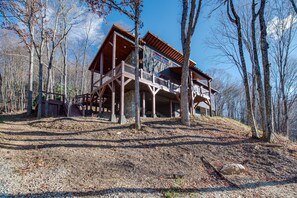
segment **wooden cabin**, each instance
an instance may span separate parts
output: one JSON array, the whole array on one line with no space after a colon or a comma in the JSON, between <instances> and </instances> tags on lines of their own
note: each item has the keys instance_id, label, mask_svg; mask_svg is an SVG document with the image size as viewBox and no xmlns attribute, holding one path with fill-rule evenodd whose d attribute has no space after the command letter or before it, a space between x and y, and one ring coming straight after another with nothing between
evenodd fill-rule
<instances>
[{"instance_id":1,"label":"wooden cabin","mask_svg":"<svg viewBox=\"0 0 297 198\"><path fill-rule=\"evenodd\" d=\"M134 90L135 80L134 39L134 35L118 25L113 25L101 46L96 56L88 68L92 72L90 93L77 97L75 103L85 111L85 114L98 113L101 115L108 115L112 122L126 123L126 118L135 116L135 108L134 103L135 97ZM175 49L152 33L148 32L140 41L140 71L140 75L141 115L144 117L178 117L180 114L180 101L181 67L183 60L183 55ZM197 114L212 114L214 110L214 96L217 91L211 88L211 84L212 78L198 68L193 60L190 60L190 69L191 85L189 89L192 96L191 105L191 111Z\"/></svg>"}]
</instances>

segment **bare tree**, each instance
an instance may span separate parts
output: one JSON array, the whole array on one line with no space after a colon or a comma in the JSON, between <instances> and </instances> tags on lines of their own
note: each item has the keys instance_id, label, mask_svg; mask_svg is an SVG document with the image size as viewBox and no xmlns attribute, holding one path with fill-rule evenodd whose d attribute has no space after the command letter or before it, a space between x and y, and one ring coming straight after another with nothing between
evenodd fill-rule
<instances>
[{"instance_id":1,"label":"bare tree","mask_svg":"<svg viewBox=\"0 0 297 198\"><path fill-rule=\"evenodd\" d=\"M265 103L266 117L267 129L264 133L263 135L263 139L269 142L273 141L272 140L272 134L274 131L273 121L272 106L271 84L270 79L270 68L271 66L269 61L268 50L269 47L267 41L267 28L265 18L265 12L266 0L261 0L259 11L260 36L261 40L260 43L261 47L262 59L262 63L264 74L264 86L265 94L264 92L265 98Z\"/></svg>"},{"instance_id":2,"label":"bare tree","mask_svg":"<svg viewBox=\"0 0 297 198\"><path fill-rule=\"evenodd\" d=\"M50 86L53 87L52 77L52 73L53 63L55 52L62 42L67 36L72 27L71 21L66 21L67 14L68 14L71 9L72 8L67 8L64 3L63 0L60 0L55 3L58 3L53 5L50 7L55 7L56 11L52 13L52 17L47 16L49 17L47 18L51 18L52 24L48 23L46 29L46 34L49 46L48 47L49 57L48 62L47 73L46 88L46 92L45 99L46 97L45 110L45 115L48 116L49 111L49 107L48 103ZM67 23L69 24L63 24L63 22ZM64 28L59 28L62 26ZM54 2L53 0L52 3ZM52 87L51 90L53 89Z\"/></svg>"},{"instance_id":3,"label":"bare tree","mask_svg":"<svg viewBox=\"0 0 297 198\"><path fill-rule=\"evenodd\" d=\"M23 43L24 43L28 50L30 59L29 63L28 82L28 91L27 102L28 100L27 109L27 113L29 116L32 112L32 107L33 95L32 97L33 89L33 80L34 58L34 51L35 53L34 46L32 40L34 40L35 32L35 22L37 13L39 8L37 0L32 0L10 1L6 0L1 2L0 11L0 15L3 19L1 27L6 29L11 30L17 34Z\"/></svg>"},{"instance_id":4,"label":"bare tree","mask_svg":"<svg viewBox=\"0 0 297 198\"><path fill-rule=\"evenodd\" d=\"M276 123L277 131L282 132L286 135L290 134L289 133L289 127L288 99L286 88L287 75L291 76L287 72L288 68L289 56L294 48L292 44L296 29L294 25L296 18L295 18L291 8L286 1L275 1L273 7L273 11L274 17L271 21L268 26L268 32L270 37L271 49L271 55L272 59L275 64L277 72L276 76L277 75L279 82L275 84L278 85L277 96L278 96L277 100L283 105L277 107L277 113L280 113L279 119L279 123Z\"/></svg>"},{"instance_id":5,"label":"bare tree","mask_svg":"<svg viewBox=\"0 0 297 198\"><path fill-rule=\"evenodd\" d=\"M135 47L134 60L135 58L135 128L139 130L140 128L141 130L140 109L140 95L139 72L139 30L141 25L140 18L141 13L143 4L143 0L118 0L120 1L114 0L87 0L87 1L94 11L95 11L101 16L103 16L110 12L111 10L115 10L126 15L128 17L134 22Z\"/></svg>"},{"instance_id":6,"label":"bare tree","mask_svg":"<svg viewBox=\"0 0 297 198\"><path fill-rule=\"evenodd\" d=\"M191 45L192 37L195 31L196 25L199 18L202 4L202 0L197 0L199 1L194 0L188 1L190 0L183 0L182 3L182 9L181 32L181 40L183 52L182 78L181 79L181 122L185 125L190 126L189 105L189 62L191 49Z\"/></svg>"},{"instance_id":7,"label":"bare tree","mask_svg":"<svg viewBox=\"0 0 297 198\"><path fill-rule=\"evenodd\" d=\"M296 14L297 14L297 7L295 2L293 1L295 0L288 0L290 1L293 8Z\"/></svg>"},{"instance_id":8,"label":"bare tree","mask_svg":"<svg viewBox=\"0 0 297 198\"><path fill-rule=\"evenodd\" d=\"M227 12L229 20L236 26L237 31L237 35L238 47L241 64L241 68L243 76L243 80L245 88L246 97L246 101L248 116L249 124L251 127L252 131L252 135L254 138L258 138L257 130L253 111L252 106L250 92L250 88L249 84L248 75L244 54L243 44L242 37L241 20L238 14L237 13L233 3L233 0L229 0L227 4ZM231 13L230 11L231 8Z\"/></svg>"}]
</instances>

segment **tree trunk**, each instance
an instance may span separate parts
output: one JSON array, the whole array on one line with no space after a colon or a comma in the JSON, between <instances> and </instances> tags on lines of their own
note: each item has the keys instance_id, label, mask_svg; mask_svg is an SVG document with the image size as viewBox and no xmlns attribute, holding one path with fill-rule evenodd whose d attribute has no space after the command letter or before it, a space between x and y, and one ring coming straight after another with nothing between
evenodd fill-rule
<instances>
[{"instance_id":1,"label":"tree trunk","mask_svg":"<svg viewBox=\"0 0 297 198\"><path fill-rule=\"evenodd\" d=\"M50 56L50 60L49 62L47 76L46 86L45 90L46 88L45 101L45 115L47 118L49 111L49 106L48 102L49 98L49 94L48 94L50 89L50 85L52 78L52 62L53 58L51 54Z\"/></svg>"},{"instance_id":2,"label":"tree trunk","mask_svg":"<svg viewBox=\"0 0 297 198\"><path fill-rule=\"evenodd\" d=\"M135 12L136 17L135 22L135 63L136 61L135 70L135 127L138 131L139 130L141 129L140 110L140 94L139 75L139 32L138 34L139 28L139 21L138 17L140 13L139 6L136 6L135 8L136 14Z\"/></svg>"},{"instance_id":3,"label":"tree trunk","mask_svg":"<svg viewBox=\"0 0 297 198\"><path fill-rule=\"evenodd\" d=\"M267 33L267 29L265 19L265 10L266 0L261 0L261 3L259 12L260 34L261 41L260 42L261 46L262 58L262 62L264 74L264 79L265 97L266 117L267 129L268 130L264 132L263 139L267 141L267 142L271 142L272 140L272 134L274 131L273 125L272 106L271 86L270 81L270 65L268 56L268 52Z\"/></svg>"},{"instance_id":4,"label":"tree trunk","mask_svg":"<svg viewBox=\"0 0 297 198\"><path fill-rule=\"evenodd\" d=\"M182 124L187 125L185 126L190 126L189 104L189 99L188 94L189 94L188 90L189 86L189 57L190 51L189 47L185 47L185 50L183 50L184 59L183 64L182 70L181 87L181 100L180 104L181 112L181 120Z\"/></svg>"},{"instance_id":5,"label":"tree trunk","mask_svg":"<svg viewBox=\"0 0 297 198\"><path fill-rule=\"evenodd\" d=\"M29 68L29 73L28 78L29 76L28 83L29 87L28 91L27 108L27 115L31 115L32 114L32 110L33 94L33 78L34 62L34 49L33 49L34 47L32 43L30 50Z\"/></svg>"},{"instance_id":6,"label":"tree trunk","mask_svg":"<svg viewBox=\"0 0 297 198\"><path fill-rule=\"evenodd\" d=\"M262 130L265 131L266 131L267 126L266 122L265 109L265 102L263 85L262 78L258 56L257 46L256 37L255 23L257 16L257 15L255 12L255 7L256 5L254 0L253 0L252 7L252 13L251 32L252 41L253 49L253 59L255 72L257 84L257 89L259 96L259 107L261 118L261 122Z\"/></svg>"},{"instance_id":7,"label":"tree trunk","mask_svg":"<svg viewBox=\"0 0 297 198\"><path fill-rule=\"evenodd\" d=\"M38 97L38 108L37 117L39 120L42 116L42 97L43 81L43 65L41 61L41 57L40 56L39 65L39 78L38 93L39 94Z\"/></svg>"},{"instance_id":8,"label":"tree trunk","mask_svg":"<svg viewBox=\"0 0 297 198\"><path fill-rule=\"evenodd\" d=\"M252 136L254 138L258 138L257 127L256 129L256 124L252 107L251 99L249 82L247 69L245 60L243 47L242 36L241 23L240 19L235 10L232 0L230 0L230 5L232 12L232 13L235 18L236 19L232 19L231 16L229 17L231 22L232 22L236 25L237 29L237 33L238 47L240 57L242 73L243 75L243 79L245 90L246 99L247 113L248 121L250 128L251 126Z\"/></svg>"}]
</instances>

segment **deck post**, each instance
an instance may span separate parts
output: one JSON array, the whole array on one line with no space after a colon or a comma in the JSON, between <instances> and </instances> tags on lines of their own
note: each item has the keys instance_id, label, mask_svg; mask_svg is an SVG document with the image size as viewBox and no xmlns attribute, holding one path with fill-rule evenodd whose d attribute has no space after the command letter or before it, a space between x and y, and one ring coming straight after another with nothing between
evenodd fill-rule
<instances>
[{"instance_id":1,"label":"deck post","mask_svg":"<svg viewBox=\"0 0 297 198\"><path fill-rule=\"evenodd\" d=\"M101 95L99 98L99 113L101 114L103 109L102 108L102 101L103 97Z\"/></svg>"},{"instance_id":2,"label":"deck post","mask_svg":"<svg viewBox=\"0 0 297 198\"><path fill-rule=\"evenodd\" d=\"M145 110L146 106L145 108L145 92L143 92L142 95L142 117L146 117Z\"/></svg>"},{"instance_id":3,"label":"deck post","mask_svg":"<svg viewBox=\"0 0 297 198\"><path fill-rule=\"evenodd\" d=\"M121 97L120 104L121 102L120 107L120 114L119 123L121 124L125 124L127 122L126 119L124 112L124 100L125 88L124 79L125 81L124 77L125 79L124 74L124 68L125 64L123 60L121 63L122 74L121 75Z\"/></svg>"},{"instance_id":4,"label":"deck post","mask_svg":"<svg viewBox=\"0 0 297 198\"><path fill-rule=\"evenodd\" d=\"M191 107L191 112L190 110L192 117L194 114L194 102L193 87L194 89L193 84L193 74L191 70L190 77L190 82L191 90L190 88L191 92L190 95L191 93L191 102L190 107L191 105L190 109Z\"/></svg>"},{"instance_id":5,"label":"deck post","mask_svg":"<svg viewBox=\"0 0 297 198\"><path fill-rule=\"evenodd\" d=\"M156 112L156 99L155 97L158 92L160 89L157 89L156 87L148 85L149 88L152 94L152 117L155 118L157 117Z\"/></svg>"},{"instance_id":6,"label":"deck post","mask_svg":"<svg viewBox=\"0 0 297 198\"><path fill-rule=\"evenodd\" d=\"M111 114L110 121L112 122L116 122L115 107L115 88L114 81L112 81L112 94L111 109Z\"/></svg>"},{"instance_id":7,"label":"deck post","mask_svg":"<svg viewBox=\"0 0 297 198\"><path fill-rule=\"evenodd\" d=\"M113 41L112 56L112 75L114 78L115 74L116 59L116 34L114 33L113 37Z\"/></svg>"},{"instance_id":8,"label":"deck post","mask_svg":"<svg viewBox=\"0 0 297 198\"><path fill-rule=\"evenodd\" d=\"M88 111L88 94L86 94L86 111Z\"/></svg>"},{"instance_id":9,"label":"deck post","mask_svg":"<svg viewBox=\"0 0 297 198\"><path fill-rule=\"evenodd\" d=\"M156 103L155 98L155 94L153 94L152 105L152 115L153 113L152 117L154 118L158 117L156 115L156 111L155 107Z\"/></svg>"},{"instance_id":10,"label":"deck post","mask_svg":"<svg viewBox=\"0 0 297 198\"><path fill-rule=\"evenodd\" d=\"M211 80L208 80L209 95L209 99L210 97L209 102L209 112L210 110L209 115L212 117L213 116L212 109L211 92Z\"/></svg>"},{"instance_id":11,"label":"deck post","mask_svg":"<svg viewBox=\"0 0 297 198\"><path fill-rule=\"evenodd\" d=\"M102 86L102 85L103 81L102 83L103 71L103 65L104 63L103 54L101 51L100 58L100 86Z\"/></svg>"}]
</instances>

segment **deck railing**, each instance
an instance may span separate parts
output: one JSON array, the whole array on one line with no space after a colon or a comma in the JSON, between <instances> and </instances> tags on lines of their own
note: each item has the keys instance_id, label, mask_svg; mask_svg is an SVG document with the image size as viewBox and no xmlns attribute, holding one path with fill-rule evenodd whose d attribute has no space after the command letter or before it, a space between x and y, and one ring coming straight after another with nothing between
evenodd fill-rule
<instances>
[{"instance_id":1,"label":"deck railing","mask_svg":"<svg viewBox=\"0 0 297 198\"><path fill-rule=\"evenodd\" d=\"M142 69L140 69L139 72L140 80L146 81L152 84L156 84L164 88L166 88L173 92L179 92L179 87L181 87L177 84L170 82L170 80L166 80L157 76L153 75L155 74L149 73L147 72ZM130 74L135 75L135 67L132 66L126 63L124 63L124 71Z\"/></svg>"},{"instance_id":2,"label":"deck railing","mask_svg":"<svg viewBox=\"0 0 297 198\"><path fill-rule=\"evenodd\" d=\"M174 83L169 80L164 79L153 74L147 72L140 68L139 72L139 76L141 81L147 82L151 84L161 86L159 87L167 89L171 92L178 93L180 92L180 85ZM102 85L103 85L107 82L113 78L113 76L117 76L118 74L122 74L123 72L129 74L134 77L135 75L135 67L126 63L123 60L122 63L117 66L113 69L111 70L102 77L103 78L98 80L92 85L94 86L102 81ZM194 85L193 90L195 95L199 95L205 97L205 98L209 98L208 90L204 89L202 86ZM86 98L82 98L83 101L86 100L87 96L83 96Z\"/></svg>"}]
</instances>

